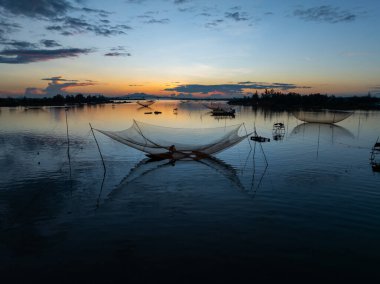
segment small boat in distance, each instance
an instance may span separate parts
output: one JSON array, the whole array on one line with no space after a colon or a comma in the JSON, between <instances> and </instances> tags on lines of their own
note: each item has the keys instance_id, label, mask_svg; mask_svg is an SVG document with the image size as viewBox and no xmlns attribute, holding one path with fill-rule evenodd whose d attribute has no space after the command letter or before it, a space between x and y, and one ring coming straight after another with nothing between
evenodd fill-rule
<instances>
[{"instance_id":1,"label":"small boat in distance","mask_svg":"<svg viewBox=\"0 0 380 284\"><path fill-rule=\"evenodd\" d=\"M260 136L254 135L255 136L251 136L250 139L253 141L261 143L266 142L270 142L270 138L268 138Z\"/></svg>"},{"instance_id":2,"label":"small boat in distance","mask_svg":"<svg viewBox=\"0 0 380 284\"><path fill-rule=\"evenodd\" d=\"M270 138L263 137L258 135L257 130L256 132L256 127L254 127L254 131L252 136L250 138L251 140L259 143L270 142Z\"/></svg>"},{"instance_id":3,"label":"small boat in distance","mask_svg":"<svg viewBox=\"0 0 380 284\"><path fill-rule=\"evenodd\" d=\"M235 109L232 108L232 107L225 103L211 103L209 104L205 104L204 106L210 109L213 116L234 116L235 114Z\"/></svg>"},{"instance_id":4,"label":"small boat in distance","mask_svg":"<svg viewBox=\"0 0 380 284\"><path fill-rule=\"evenodd\" d=\"M235 116L235 110L231 108L232 109L216 109L211 111L213 116Z\"/></svg>"}]
</instances>

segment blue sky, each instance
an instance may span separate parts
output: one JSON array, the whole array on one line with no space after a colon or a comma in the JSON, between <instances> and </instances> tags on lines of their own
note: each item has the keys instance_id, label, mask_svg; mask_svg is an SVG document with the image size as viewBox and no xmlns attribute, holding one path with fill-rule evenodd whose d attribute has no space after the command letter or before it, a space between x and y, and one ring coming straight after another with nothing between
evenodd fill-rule
<instances>
[{"instance_id":1,"label":"blue sky","mask_svg":"<svg viewBox=\"0 0 380 284\"><path fill-rule=\"evenodd\" d=\"M339 95L364 95L370 92L374 94L380 93L380 1L253 1L147 0L94 1L44 0L0 0L0 96L16 95L49 96L59 93L101 93L107 95L119 95L137 92L166 95L199 96L239 96L271 87L284 92L294 91L306 94L317 92Z\"/></svg>"}]
</instances>

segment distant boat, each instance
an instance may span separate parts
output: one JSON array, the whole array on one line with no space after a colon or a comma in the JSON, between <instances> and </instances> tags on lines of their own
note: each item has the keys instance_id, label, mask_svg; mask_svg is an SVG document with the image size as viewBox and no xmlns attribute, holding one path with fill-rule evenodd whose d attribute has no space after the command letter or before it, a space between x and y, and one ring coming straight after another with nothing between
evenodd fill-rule
<instances>
[{"instance_id":1,"label":"distant boat","mask_svg":"<svg viewBox=\"0 0 380 284\"><path fill-rule=\"evenodd\" d=\"M256 126L254 129L253 135L250 138L252 141L259 142L259 143L270 142L270 138L262 137L264 136L259 136L256 130Z\"/></svg>"},{"instance_id":2,"label":"distant boat","mask_svg":"<svg viewBox=\"0 0 380 284\"><path fill-rule=\"evenodd\" d=\"M345 111L326 110L322 110L320 111L303 111L293 112L293 115L298 119L305 122L314 123L325 123L330 124L339 122L347 118L352 115L353 112Z\"/></svg>"},{"instance_id":3,"label":"distant boat","mask_svg":"<svg viewBox=\"0 0 380 284\"><path fill-rule=\"evenodd\" d=\"M212 113L212 115L219 116L234 116L235 114L235 109L231 108L228 104L224 103L211 103L209 104L205 104L204 106L210 109Z\"/></svg>"},{"instance_id":4,"label":"distant boat","mask_svg":"<svg viewBox=\"0 0 380 284\"><path fill-rule=\"evenodd\" d=\"M215 116L235 116L235 110L231 108L231 109L228 110L224 109L218 109L212 110L212 115Z\"/></svg>"},{"instance_id":5,"label":"distant boat","mask_svg":"<svg viewBox=\"0 0 380 284\"><path fill-rule=\"evenodd\" d=\"M24 110L36 110L44 108L41 106L28 106L24 108L26 109Z\"/></svg>"}]
</instances>

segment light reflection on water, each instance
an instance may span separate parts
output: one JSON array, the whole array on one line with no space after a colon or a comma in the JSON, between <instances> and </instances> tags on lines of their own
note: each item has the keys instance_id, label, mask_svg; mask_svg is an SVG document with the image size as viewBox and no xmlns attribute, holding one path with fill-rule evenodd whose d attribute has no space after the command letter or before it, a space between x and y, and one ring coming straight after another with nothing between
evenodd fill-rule
<instances>
[{"instance_id":1,"label":"light reflection on water","mask_svg":"<svg viewBox=\"0 0 380 284\"><path fill-rule=\"evenodd\" d=\"M158 101L149 108L140 109L136 103L72 108L67 111L70 137L70 163L67 156L65 108L48 108L28 110L21 108L1 108L0 127L0 259L2 272L20 271L29 272L46 269L47 275L62 271L86 273L95 269L101 269L100 278L111 272L117 275L128 271L128 279L150 280L151 275L170 275L176 279L191 278L201 274L222 271L213 279L227 279L237 272L244 276L252 265L258 269L257 275L270 278L271 271L297 271L301 275L316 272L326 275L336 271L341 276L352 276L347 270L372 275L380 256L378 241L380 234L379 194L380 174L372 172L369 162L369 151L380 132L379 120L380 114L376 112L358 112L336 125L306 124L299 121L290 113L253 110L248 107L237 107L236 118L214 118L200 102ZM129 127L134 120L171 127L200 128L227 126L244 122L249 133L256 126L259 135L271 138L273 122L285 123L285 139L262 144L263 150L246 140L209 160L148 163L144 154L96 133L108 170L103 180L103 168L88 123L100 129L121 130ZM163 113L155 115L143 113L156 110ZM266 168L265 156L269 164Z\"/></svg>"}]
</instances>

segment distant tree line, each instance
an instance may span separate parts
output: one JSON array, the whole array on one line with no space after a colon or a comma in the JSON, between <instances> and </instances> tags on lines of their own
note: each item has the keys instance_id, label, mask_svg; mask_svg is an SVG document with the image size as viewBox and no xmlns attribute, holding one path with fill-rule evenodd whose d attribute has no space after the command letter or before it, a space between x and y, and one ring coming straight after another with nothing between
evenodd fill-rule
<instances>
[{"instance_id":1,"label":"distant tree line","mask_svg":"<svg viewBox=\"0 0 380 284\"><path fill-rule=\"evenodd\" d=\"M364 109L362 110L380 109L380 98L372 97L370 93L366 96L338 97L331 95L323 95L319 93L304 95L292 92L285 94L280 92L276 92L273 90L265 90L265 92L259 95L257 92L250 96L246 96L242 98L236 98L229 100L229 104L234 105L241 105L282 110L295 109L326 109L324 108L333 109Z\"/></svg>"},{"instance_id":2,"label":"distant tree line","mask_svg":"<svg viewBox=\"0 0 380 284\"><path fill-rule=\"evenodd\" d=\"M14 98L10 97L6 98L0 98L0 106L12 107L21 106L61 106L65 105L86 104L99 104L106 103L110 102L109 98L102 95L92 95L94 96L89 95L85 96L82 94L72 95L68 95L64 96L58 93L56 96L49 98L46 97L42 98L29 98L25 97L21 98Z\"/></svg>"}]
</instances>

